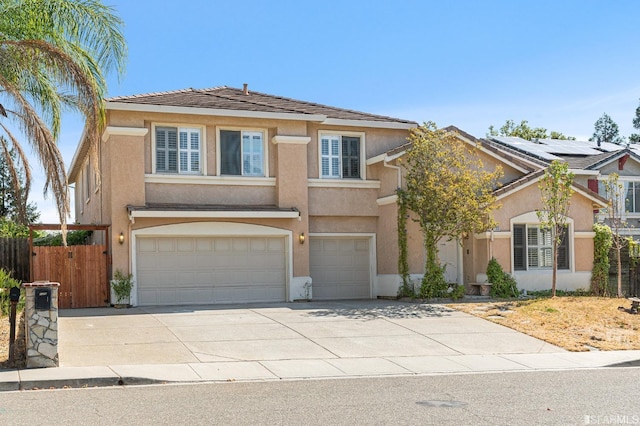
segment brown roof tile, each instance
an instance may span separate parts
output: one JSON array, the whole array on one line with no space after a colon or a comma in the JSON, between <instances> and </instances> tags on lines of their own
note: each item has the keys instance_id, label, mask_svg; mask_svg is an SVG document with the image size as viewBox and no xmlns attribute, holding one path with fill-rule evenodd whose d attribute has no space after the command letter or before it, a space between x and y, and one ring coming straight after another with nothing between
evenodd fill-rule
<instances>
[{"instance_id":1,"label":"brown roof tile","mask_svg":"<svg viewBox=\"0 0 640 426\"><path fill-rule=\"evenodd\" d=\"M160 92L110 98L106 102L183 107L216 109L278 113L321 115L334 119L393 122L408 124L418 124L413 121L334 107L251 91L245 94L243 90L224 86L202 89L195 89L191 88L167 92Z\"/></svg>"}]
</instances>

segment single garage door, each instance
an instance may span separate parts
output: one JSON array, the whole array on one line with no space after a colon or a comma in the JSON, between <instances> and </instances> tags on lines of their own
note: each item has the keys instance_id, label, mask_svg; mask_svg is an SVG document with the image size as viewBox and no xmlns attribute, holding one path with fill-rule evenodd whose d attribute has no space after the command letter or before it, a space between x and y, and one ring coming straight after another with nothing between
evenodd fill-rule
<instances>
[{"instance_id":1,"label":"single garage door","mask_svg":"<svg viewBox=\"0 0 640 426\"><path fill-rule=\"evenodd\" d=\"M312 278L312 300L353 299L366 299L371 298L370 257L370 238L344 238L310 237L310 274Z\"/></svg>"},{"instance_id":2,"label":"single garage door","mask_svg":"<svg viewBox=\"0 0 640 426\"><path fill-rule=\"evenodd\" d=\"M137 254L137 292L139 305L198 304L220 303L285 301L285 239L281 237L138 237L136 250Z\"/></svg>"}]
</instances>

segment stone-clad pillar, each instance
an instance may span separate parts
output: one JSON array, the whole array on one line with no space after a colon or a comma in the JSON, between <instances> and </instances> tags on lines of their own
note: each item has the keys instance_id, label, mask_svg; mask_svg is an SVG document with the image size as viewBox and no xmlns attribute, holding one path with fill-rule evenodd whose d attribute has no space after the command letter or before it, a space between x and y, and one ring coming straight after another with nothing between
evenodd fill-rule
<instances>
[{"instance_id":1,"label":"stone-clad pillar","mask_svg":"<svg viewBox=\"0 0 640 426\"><path fill-rule=\"evenodd\" d=\"M26 355L26 368L51 367L59 366L58 351L58 292L59 282L38 281L33 283L23 283L21 287L25 288L25 317Z\"/></svg>"}]
</instances>

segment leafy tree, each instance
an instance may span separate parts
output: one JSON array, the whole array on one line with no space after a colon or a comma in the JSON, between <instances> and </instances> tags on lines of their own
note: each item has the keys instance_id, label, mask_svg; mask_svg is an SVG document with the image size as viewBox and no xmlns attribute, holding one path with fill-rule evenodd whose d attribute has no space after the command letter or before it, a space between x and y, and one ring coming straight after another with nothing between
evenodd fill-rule
<instances>
[{"instance_id":1,"label":"leafy tree","mask_svg":"<svg viewBox=\"0 0 640 426\"><path fill-rule=\"evenodd\" d=\"M105 74L111 71L122 72L126 55L126 46L122 32L122 21L114 14L113 9L102 4L100 0L1 0L0 5L0 134L6 138L3 148L6 153L12 147L26 170L30 166L14 128L20 129L38 157L46 177L44 193L51 191L55 199L61 222L65 223L70 210L64 162L56 142L59 135L62 110L71 108L83 114L85 119L85 138L93 147L98 141L105 119L104 98L107 92ZM25 175L25 186L29 186L29 176Z\"/></svg>"},{"instance_id":2,"label":"leafy tree","mask_svg":"<svg viewBox=\"0 0 640 426\"><path fill-rule=\"evenodd\" d=\"M604 142L609 143L620 144L624 144L624 138L619 135L619 129L617 123L614 122L611 117L605 113L594 123L594 133L590 140L598 142L598 145Z\"/></svg>"},{"instance_id":3,"label":"leafy tree","mask_svg":"<svg viewBox=\"0 0 640 426\"><path fill-rule=\"evenodd\" d=\"M541 228L550 230L551 232L553 251L552 286L551 292L552 298L556 296L557 271L558 267L558 249L566 232L568 213L573 192L572 186L574 175L568 168L568 164L555 159L545 172L539 183L539 187L543 206L543 210L536 212L540 221Z\"/></svg>"},{"instance_id":4,"label":"leafy tree","mask_svg":"<svg viewBox=\"0 0 640 426\"><path fill-rule=\"evenodd\" d=\"M506 120L505 124L497 130L491 124L488 134L490 136L503 136L518 137L526 140L541 139L545 139L549 138L554 139L571 140L575 140L575 138L566 136L560 132L552 131L549 136L547 133L547 129L539 127L537 128L531 128L528 124L528 120L522 120L517 126L513 120Z\"/></svg>"},{"instance_id":5,"label":"leafy tree","mask_svg":"<svg viewBox=\"0 0 640 426\"><path fill-rule=\"evenodd\" d=\"M596 223L592 226L595 233L594 242L594 263L591 280L591 291L597 296L609 296L609 270L610 268L609 253L612 246L612 231L610 227L605 224Z\"/></svg>"},{"instance_id":6,"label":"leafy tree","mask_svg":"<svg viewBox=\"0 0 640 426\"><path fill-rule=\"evenodd\" d=\"M434 123L430 122L411 130L409 140L413 144L401 161L406 170L406 189L398 189L399 201L415 214L414 220L419 223L423 234L426 253L425 272L421 287L421 297L445 297L448 285L444 278L444 268L440 265L437 245L439 240L457 238L466 233L482 232L493 227L494 223L491 214L495 201L493 193L502 174L501 168L489 173L484 168L482 162L473 149L468 148L453 132L437 129Z\"/></svg>"},{"instance_id":7,"label":"leafy tree","mask_svg":"<svg viewBox=\"0 0 640 426\"><path fill-rule=\"evenodd\" d=\"M623 297L622 288L622 269L621 254L622 250L628 243L627 238L621 235L621 229L629 227L628 226L624 217L625 202L624 185L618 181L619 176L615 173L610 173L604 183L605 197L608 201L608 205L606 209L608 224L611 229L611 240L612 246L616 254L617 270L617 297Z\"/></svg>"},{"instance_id":8,"label":"leafy tree","mask_svg":"<svg viewBox=\"0 0 640 426\"><path fill-rule=\"evenodd\" d=\"M39 217L36 205L32 202L27 202L28 194L28 188L24 186L24 176L21 170L19 172L16 164L16 158L15 151L11 150L3 153L0 149L0 217L6 218L21 224L35 223ZM0 144L4 145L2 136L0 136Z\"/></svg>"},{"instance_id":9,"label":"leafy tree","mask_svg":"<svg viewBox=\"0 0 640 426\"><path fill-rule=\"evenodd\" d=\"M632 124L635 129L640 130L640 106L638 106L635 111L635 116L632 121ZM640 134L638 134L634 133L629 136L629 142L632 143L640 143Z\"/></svg>"},{"instance_id":10,"label":"leafy tree","mask_svg":"<svg viewBox=\"0 0 640 426\"><path fill-rule=\"evenodd\" d=\"M2 217L0 220L0 238L14 238L29 237L29 230L28 226L17 223L10 220Z\"/></svg>"}]
</instances>

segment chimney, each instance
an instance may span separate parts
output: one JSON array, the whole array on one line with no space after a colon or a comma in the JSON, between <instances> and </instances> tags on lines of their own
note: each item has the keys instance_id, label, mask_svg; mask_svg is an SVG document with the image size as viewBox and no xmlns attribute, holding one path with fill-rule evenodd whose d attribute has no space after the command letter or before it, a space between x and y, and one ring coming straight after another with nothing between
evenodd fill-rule
<instances>
[{"instance_id":1,"label":"chimney","mask_svg":"<svg viewBox=\"0 0 640 426\"><path fill-rule=\"evenodd\" d=\"M243 91L244 95L249 95L248 89L248 85L249 84L245 83L243 85Z\"/></svg>"}]
</instances>

